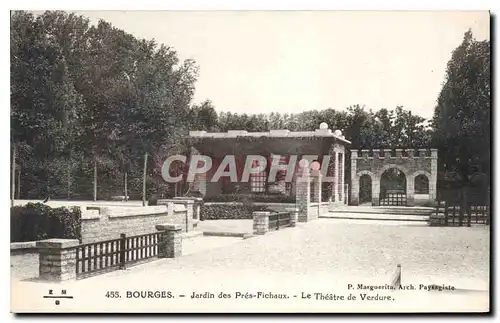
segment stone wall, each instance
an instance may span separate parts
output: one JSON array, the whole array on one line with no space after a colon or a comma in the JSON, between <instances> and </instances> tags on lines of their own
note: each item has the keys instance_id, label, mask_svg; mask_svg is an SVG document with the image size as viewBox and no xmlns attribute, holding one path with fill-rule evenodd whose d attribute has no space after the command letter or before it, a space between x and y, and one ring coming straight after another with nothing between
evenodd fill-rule
<instances>
[{"instance_id":1,"label":"stone wall","mask_svg":"<svg viewBox=\"0 0 500 323\"><path fill-rule=\"evenodd\" d=\"M81 231L82 239L81 243L88 243L120 238L120 234L124 233L128 236L151 233L155 231L155 225L167 223L185 224L181 227L185 227L187 211L184 205L171 203L167 205L152 206L137 208L139 207L118 207L114 208L106 207L94 207L90 210L87 210L82 213L82 220Z\"/></svg>"},{"instance_id":2,"label":"stone wall","mask_svg":"<svg viewBox=\"0 0 500 323\"><path fill-rule=\"evenodd\" d=\"M429 200L433 202L436 198L437 172L437 149L420 149L416 150L412 149L397 149L393 150L389 149L375 149L373 150L351 150L351 204L355 205L359 205L359 183L361 175L366 175L370 176L372 183L371 194L372 192L372 205L379 206L380 181L383 174L388 169L395 168L403 172L406 179L407 206L414 206L414 180L417 175L425 175L429 181Z\"/></svg>"}]
</instances>

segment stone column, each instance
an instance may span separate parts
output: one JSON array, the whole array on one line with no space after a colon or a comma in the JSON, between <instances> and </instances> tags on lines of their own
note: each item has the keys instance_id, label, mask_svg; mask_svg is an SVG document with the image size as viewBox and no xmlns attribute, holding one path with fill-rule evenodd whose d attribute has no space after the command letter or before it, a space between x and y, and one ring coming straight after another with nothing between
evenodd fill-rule
<instances>
[{"instance_id":1,"label":"stone column","mask_svg":"<svg viewBox=\"0 0 500 323\"><path fill-rule=\"evenodd\" d=\"M436 149L431 149L431 178L429 178L429 199L433 201L437 200L437 184L438 162L438 150Z\"/></svg>"},{"instance_id":2,"label":"stone column","mask_svg":"<svg viewBox=\"0 0 500 323\"><path fill-rule=\"evenodd\" d=\"M271 212L270 212L257 211L253 212L253 233L256 235L262 235L266 234L269 230L269 217L271 213Z\"/></svg>"},{"instance_id":3,"label":"stone column","mask_svg":"<svg viewBox=\"0 0 500 323\"><path fill-rule=\"evenodd\" d=\"M315 171L314 173L316 173L312 176L313 184L313 201L317 203L317 205L316 216L313 218L318 218L321 213L321 206L322 186L322 177L319 171ZM310 216L313 214L309 214Z\"/></svg>"},{"instance_id":4,"label":"stone column","mask_svg":"<svg viewBox=\"0 0 500 323\"><path fill-rule=\"evenodd\" d=\"M375 175L373 179L372 177L372 206L379 206L380 204L380 178L379 178Z\"/></svg>"},{"instance_id":5,"label":"stone column","mask_svg":"<svg viewBox=\"0 0 500 323\"><path fill-rule=\"evenodd\" d=\"M414 197L414 190L415 176L409 175L406 179L406 196L407 206L415 206Z\"/></svg>"},{"instance_id":6,"label":"stone column","mask_svg":"<svg viewBox=\"0 0 500 323\"><path fill-rule=\"evenodd\" d=\"M296 178L296 206L299 210L298 222L307 222L310 217L309 209L311 201L310 198L311 189L310 184L311 183L310 168L309 170L310 164L305 160L301 160L299 163L299 167Z\"/></svg>"},{"instance_id":7,"label":"stone column","mask_svg":"<svg viewBox=\"0 0 500 323\"><path fill-rule=\"evenodd\" d=\"M62 281L76 279L76 248L79 244L79 239L47 239L47 240L36 241L36 246L39 251L39 276L42 280L55 281Z\"/></svg>"},{"instance_id":8,"label":"stone column","mask_svg":"<svg viewBox=\"0 0 500 323\"><path fill-rule=\"evenodd\" d=\"M344 205L345 197L345 186L344 188L345 183L344 180L345 182L344 176L345 178L345 153L342 153L341 156L341 162L340 173L341 171L340 180L340 184L341 188L340 190L341 196L340 195L340 200Z\"/></svg>"},{"instance_id":9,"label":"stone column","mask_svg":"<svg viewBox=\"0 0 500 323\"><path fill-rule=\"evenodd\" d=\"M162 231L158 247L158 258L174 258L182 256L182 235L181 237L182 230L182 225L178 224L160 224L156 225L156 230Z\"/></svg>"},{"instance_id":10,"label":"stone column","mask_svg":"<svg viewBox=\"0 0 500 323\"><path fill-rule=\"evenodd\" d=\"M337 152L335 152L335 173L334 188L335 186L334 202L340 201L339 200L340 195L339 190L339 164L340 166L339 155L341 155Z\"/></svg>"},{"instance_id":11,"label":"stone column","mask_svg":"<svg viewBox=\"0 0 500 323\"><path fill-rule=\"evenodd\" d=\"M312 176L313 186L313 202L317 202L319 203L321 202L322 192L322 178L320 173L318 172Z\"/></svg>"},{"instance_id":12,"label":"stone column","mask_svg":"<svg viewBox=\"0 0 500 323\"><path fill-rule=\"evenodd\" d=\"M298 222L298 219L299 209L295 207L293 208L286 208L285 210L288 212L290 212L291 218L291 227L295 227L297 222Z\"/></svg>"},{"instance_id":13,"label":"stone column","mask_svg":"<svg viewBox=\"0 0 500 323\"><path fill-rule=\"evenodd\" d=\"M357 170L357 162L358 154L357 150L351 150L351 194L350 201L352 205L358 205L359 203L359 178L356 174Z\"/></svg>"},{"instance_id":14,"label":"stone column","mask_svg":"<svg viewBox=\"0 0 500 323\"><path fill-rule=\"evenodd\" d=\"M206 173L202 173L200 174L196 174L194 179L193 188L198 191L204 196L207 194L207 177Z\"/></svg>"}]
</instances>

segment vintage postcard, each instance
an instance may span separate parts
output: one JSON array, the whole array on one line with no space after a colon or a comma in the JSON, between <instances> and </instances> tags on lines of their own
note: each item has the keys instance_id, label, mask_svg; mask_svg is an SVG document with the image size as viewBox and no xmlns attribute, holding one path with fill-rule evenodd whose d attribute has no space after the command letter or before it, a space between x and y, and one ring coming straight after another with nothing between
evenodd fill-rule
<instances>
[{"instance_id":1,"label":"vintage postcard","mask_svg":"<svg viewBox=\"0 0 500 323\"><path fill-rule=\"evenodd\" d=\"M17 11L11 11L10 48L11 199L10 232L11 312L18 313L448 313L486 313L490 311L491 63L490 12L486 11Z\"/></svg>"}]
</instances>

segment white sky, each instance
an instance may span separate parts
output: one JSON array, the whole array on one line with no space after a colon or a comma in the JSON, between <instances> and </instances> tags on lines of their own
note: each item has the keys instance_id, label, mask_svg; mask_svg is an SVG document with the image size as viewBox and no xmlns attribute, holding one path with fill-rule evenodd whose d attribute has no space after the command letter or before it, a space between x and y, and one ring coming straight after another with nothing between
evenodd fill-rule
<instances>
[{"instance_id":1,"label":"white sky","mask_svg":"<svg viewBox=\"0 0 500 323\"><path fill-rule=\"evenodd\" d=\"M418 12L286 11L77 11L95 22L100 18L140 38L155 39L176 49L181 59L194 58L200 67L200 75L196 86L195 103L210 99L217 110L244 113L278 112L289 113L325 108L343 109L349 105L360 104L376 110L383 108L393 109L399 104L426 118L431 118L444 77L446 65L454 48L460 44L467 29L471 28L476 39L489 39L489 12L422 11Z\"/></svg>"}]
</instances>

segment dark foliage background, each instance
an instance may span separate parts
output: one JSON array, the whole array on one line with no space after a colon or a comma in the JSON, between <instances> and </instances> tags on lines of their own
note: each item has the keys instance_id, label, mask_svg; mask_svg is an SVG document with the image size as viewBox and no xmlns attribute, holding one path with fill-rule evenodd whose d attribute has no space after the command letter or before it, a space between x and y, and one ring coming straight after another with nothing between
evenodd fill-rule
<instances>
[{"instance_id":1,"label":"dark foliage background","mask_svg":"<svg viewBox=\"0 0 500 323\"><path fill-rule=\"evenodd\" d=\"M321 122L327 122L332 130L341 129L354 148L439 148L439 185L443 187L452 183L469 184L483 174L480 180L489 187L490 167L490 41L475 41L470 31L465 33L463 41L452 54L432 121L426 120L403 107L385 108L375 112L361 105L353 105L341 111L330 108L320 111L307 111L296 114L250 114L218 113L210 100L194 105L192 101L199 69L193 60L180 61L174 49L153 40L139 39L102 20L92 26L87 18L59 11L48 11L38 16L21 10L11 14L11 143L16 149L16 163L20 168L20 189L16 196L24 199L43 198L93 199L94 169L97 169L97 199L107 199L114 195L123 195L126 175L129 196L133 199L142 199L143 167L145 153L149 156L146 169L147 197L181 195L189 189L167 185L160 176L162 164L167 155L189 152L188 144L184 139L189 130L224 131L235 129L262 131L285 128L294 131L315 130Z\"/></svg>"}]
</instances>

